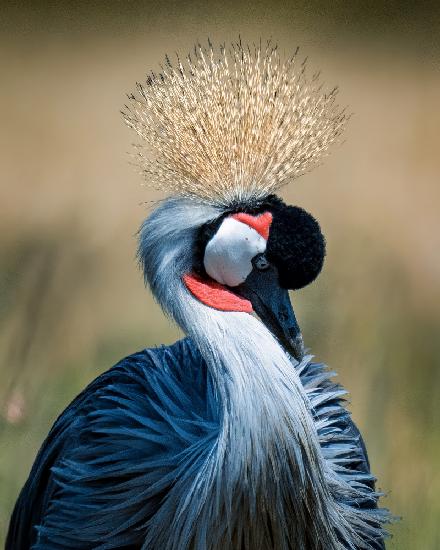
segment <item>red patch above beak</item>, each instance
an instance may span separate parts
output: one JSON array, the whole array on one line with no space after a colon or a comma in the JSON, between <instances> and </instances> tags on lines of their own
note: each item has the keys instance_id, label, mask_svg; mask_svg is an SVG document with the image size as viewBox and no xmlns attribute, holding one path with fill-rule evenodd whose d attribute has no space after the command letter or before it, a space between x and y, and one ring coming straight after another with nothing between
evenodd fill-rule
<instances>
[{"instance_id":1,"label":"red patch above beak","mask_svg":"<svg viewBox=\"0 0 440 550\"><path fill-rule=\"evenodd\" d=\"M265 212L265 213L255 216L245 213L238 213L231 216L232 218L245 224L254 229L267 241L269 237L269 232L271 224L273 220L273 215L269 212Z\"/></svg>"},{"instance_id":2,"label":"red patch above beak","mask_svg":"<svg viewBox=\"0 0 440 550\"><path fill-rule=\"evenodd\" d=\"M183 281L187 289L199 300L206 305L215 309L222 311L251 313L253 309L251 302L237 295L222 285L210 279L205 280L195 274L187 274L183 276Z\"/></svg>"}]
</instances>

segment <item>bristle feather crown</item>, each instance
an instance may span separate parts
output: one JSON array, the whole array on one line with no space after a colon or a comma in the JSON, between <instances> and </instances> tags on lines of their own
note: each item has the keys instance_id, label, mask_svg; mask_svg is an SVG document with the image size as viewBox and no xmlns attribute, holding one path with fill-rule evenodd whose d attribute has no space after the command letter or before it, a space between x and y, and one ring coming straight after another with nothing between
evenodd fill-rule
<instances>
[{"instance_id":1,"label":"bristle feather crown","mask_svg":"<svg viewBox=\"0 0 440 550\"><path fill-rule=\"evenodd\" d=\"M137 84L137 95L129 95L129 104L123 114L127 124L136 131L145 143L137 146L137 161L144 173L148 184L173 194L196 198L207 203L226 208L234 204L252 204L262 200L277 189L308 171L317 164L332 143L340 138L348 117L335 101L337 88L325 94L319 81L319 75L308 78L305 63L298 60L298 51L289 59L283 61L276 46L269 42L265 45L244 46L241 41L228 47L197 46L183 63L178 56L174 66L168 57L160 75L149 74L146 85Z\"/></svg>"}]
</instances>

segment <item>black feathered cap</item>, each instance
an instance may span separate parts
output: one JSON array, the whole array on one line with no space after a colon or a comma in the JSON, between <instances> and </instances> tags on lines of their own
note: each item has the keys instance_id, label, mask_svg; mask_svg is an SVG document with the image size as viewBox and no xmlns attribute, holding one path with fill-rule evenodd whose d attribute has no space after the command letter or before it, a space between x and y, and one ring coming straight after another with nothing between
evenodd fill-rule
<instances>
[{"instance_id":1,"label":"black feathered cap","mask_svg":"<svg viewBox=\"0 0 440 550\"><path fill-rule=\"evenodd\" d=\"M271 196L268 201L269 202L267 210L271 212L273 216L266 252L266 258L278 268L280 284L284 288L294 290L302 288L312 282L319 274L323 265L326 251L325 240L318 223L313 216L300 207L287 205L276 196Z\"/></svg>"}]
</instances>

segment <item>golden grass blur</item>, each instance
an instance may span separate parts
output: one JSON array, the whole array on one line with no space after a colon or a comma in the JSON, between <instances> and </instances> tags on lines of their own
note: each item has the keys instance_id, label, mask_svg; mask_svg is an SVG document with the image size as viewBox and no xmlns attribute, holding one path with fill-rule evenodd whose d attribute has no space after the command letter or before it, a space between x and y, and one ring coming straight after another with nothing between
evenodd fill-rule
<instances>
[{"instance_id":1,"label":"golden grass blur","mask_svg":"<svg viewBox=\"0 0 440 550\"><path fill-rule=\"evenodd\" d=\"M277 3L278 14L259 2L252 17L242 8L222 14L221 9L174 9L154 15L153 6L118 27L108 14L94 14L89 27L57 32L57 22L41 22L41 30L17 34L14 42L11 28L0 39L0 64L5 68L0 91L0 158L1 162L0 211L0 410L0 541L4 537L10 511L42 441L55 417L94 376L138 348L174 341L179 336L145 290L135 263L135 234L150 202L161 195L141 187L141 179L127 163L132 137L118 112L125 101L124 94L151 69L156 69L165 52L187 51L196 39L210 34L214 41L234 40L241 31L246 41L273 36L287 53L302 45L315 67L322 67L325 82L341 86L340 102L354 112L344 144L335 148L322 167L296 181L283 193L287 201L305 207L320 220L329 245L325 270L316 284L292 296L306 343L319 358L338 371L340 381L350 390L354 417L365 434L373 469L389 496L383 503L404 520L396 526L389 548L434 550L440 547L440 475L439 323L440 319L440 201L438 139L440 74L434 68L435 60L415 54L384 33L383 42L367 36L336 37L332 28L316 31L309 13L302 17Z\"/></svg>"}]
</instances>

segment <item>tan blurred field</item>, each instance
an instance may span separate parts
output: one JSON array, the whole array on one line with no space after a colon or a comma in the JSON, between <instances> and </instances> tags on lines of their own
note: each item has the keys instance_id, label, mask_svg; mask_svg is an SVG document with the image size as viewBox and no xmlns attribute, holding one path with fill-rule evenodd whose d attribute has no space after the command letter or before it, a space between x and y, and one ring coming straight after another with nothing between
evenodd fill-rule
<instances>
[{"instance_id":1,"label":"tan blurred field","mask_svg":"<svg viewBox=\"0 0 440 550\"><path fill-rule=\"evenodd\" d=\"M436 14L411 12L398 21L377 11L365 14L316 2L311 6L260 2L234 7L229 2L221 5L133 3L127 15L122 2L79 8L13 8L3 14L0 42L0 183L0 542L4 537L10 512L40 444L54 419L89 380L124 356L142 347L174 341L180 333L166 320L144 287L135 262L135 233L151 202L160 195L141 186L141 179L127 161L132 136L118 113L124 102L124 94L162 61L165 52L188 51L196 39L233 40L241 33L245 41L272 36L287 54L299 44L314 69L322 68L325 81L341 88L340 101L354 112L344 144L334 149L323 165L285 190L284 198L309 210L319 219L329 244L326 268L316 284L292 296L307 344L318 358L338 371L340 381L350 390L354 417L365 434L374 471L387 494L384 504L403 520L395 526L388 548L431 550L440 549L440 332L440 107L440 62Z\"/></svg>"}]
</instances>

